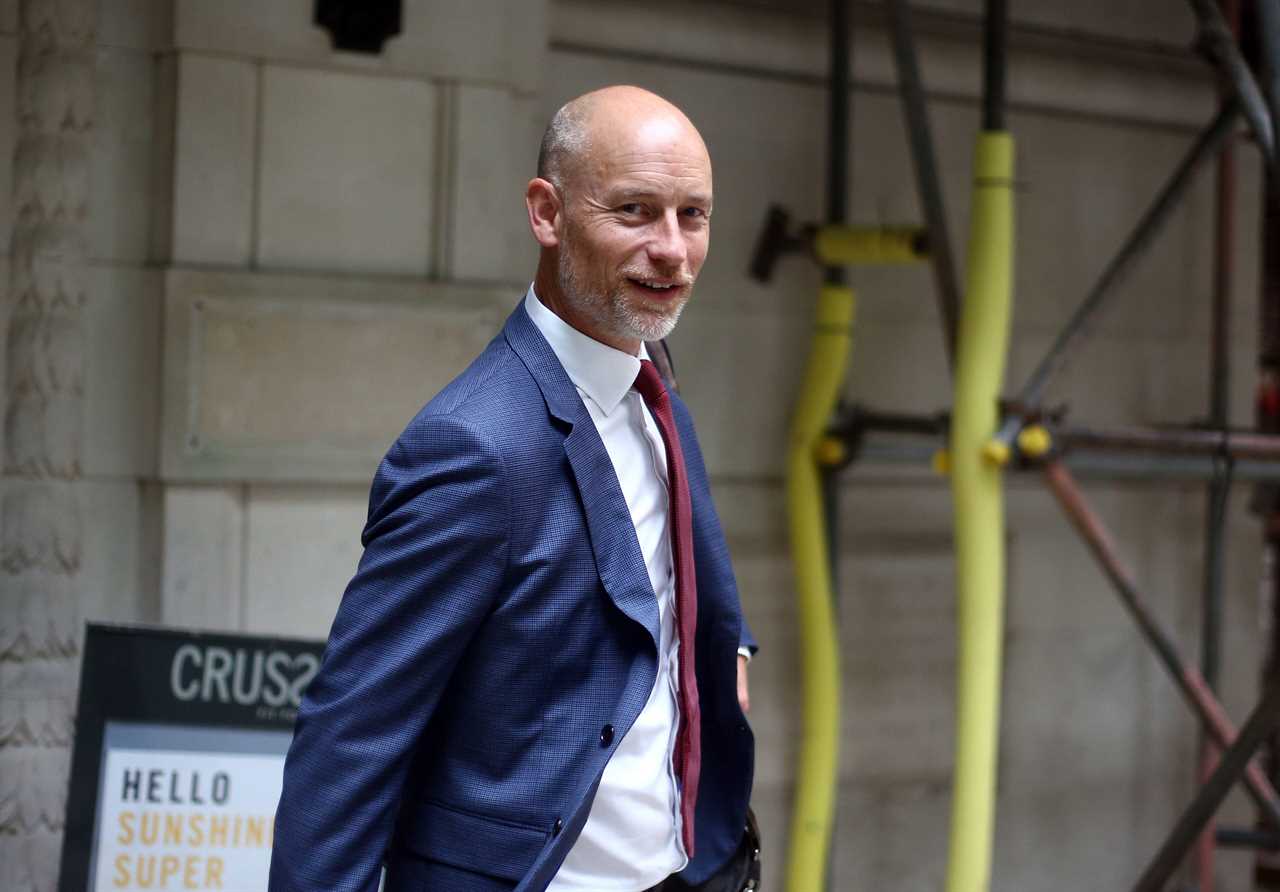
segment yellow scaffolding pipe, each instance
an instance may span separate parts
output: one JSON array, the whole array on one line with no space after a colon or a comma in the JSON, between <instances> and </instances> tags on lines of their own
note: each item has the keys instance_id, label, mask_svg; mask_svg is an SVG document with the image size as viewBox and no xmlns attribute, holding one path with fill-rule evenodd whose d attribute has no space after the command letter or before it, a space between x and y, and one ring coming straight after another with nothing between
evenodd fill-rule
<instances>
[{"instance_id":1,"label":"yellow scaffolding pipe","mask_svg":"<svg viewBox=\"0 0 1280 892\"><path fill-rule=\"evenodd\" d=\"M1009 450L992 439L998 424L998 403L1008 343L1011 299L1013 228L1013 138L1007 131L980 132L975 152L975 181L965 301L959 328L955 396L949 458L954 504L958 598L958 633L957 743L946 892L984 892L989 888L998 745L1000 676L1003 625L1005 534L1001 470Z\"/></svg>"},{"instance_id":2,"label":"yellow scaffolding pipe","mask_svg":"<svg viewBox=\"0 0 1280 892\"><path fill-rule=\"evenodd\" d=\"M792 558L796 575L802 662L803 713L797 789L793 815L787 878L787 892L823 892L837 785L840 719L840 669L830 567L830 544L827 539L817 453L843 385L850 343L855 301L853 289L829 284L820 290L810 353L791 426L787 468L787 494Z\"/></svg>"}]
</instances>

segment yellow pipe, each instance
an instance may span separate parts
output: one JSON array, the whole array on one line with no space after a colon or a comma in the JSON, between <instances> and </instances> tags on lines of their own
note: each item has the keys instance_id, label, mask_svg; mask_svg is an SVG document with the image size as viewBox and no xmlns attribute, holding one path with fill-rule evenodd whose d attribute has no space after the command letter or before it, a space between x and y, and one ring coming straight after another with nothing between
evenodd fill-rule
<instances>
[{"instance_id":1,"label":"yellow pipe","mask_svg":"<svg viewBox=\"0 0 1280 892\"><path fill-rule=\"evenodd\" d=\"M818 453L844 381L855 302L853 289L827 284L820 291L809 358L791 426L787 470L787 503L790 522L792 558L796 574L802 662L803 713L797 789L793 814L787 880L787 892L822 892L837 786L840 701L840 671L827 537L820 481Z\"/></svg>"},{"instance_id":2,"label":"yellow pipe","mask_svg":"<svg viewBox=\"0 0 1280 892\"><path fill-rule=\"evenodd\" d=\"M918 226L852 226L829 224L818 229L814 236L813 249L819 262L827 266L840 266L874 264L902 264L919 262L928 258L928 251L923 248L925 230Z\"/></svg>"},{"instance_id":3,"label":"yellow pipe","mask_svg":"<svg viewBox=\"0 0 1280 892\"><path fill-rule=\"evenodd\" d=\"M1004 589L1004 514L999 455L990 445L998 424L998 404L1009 334L1013 228L1013 141L1010 133L988 131L979 134L975 156L975 179L965 301L959 329L954 409L949 455L954 504L958 598L958 659L957 742L946 892L984 892L989 888L998 744L1000 676Z\"/></svg>"}]
</instances>

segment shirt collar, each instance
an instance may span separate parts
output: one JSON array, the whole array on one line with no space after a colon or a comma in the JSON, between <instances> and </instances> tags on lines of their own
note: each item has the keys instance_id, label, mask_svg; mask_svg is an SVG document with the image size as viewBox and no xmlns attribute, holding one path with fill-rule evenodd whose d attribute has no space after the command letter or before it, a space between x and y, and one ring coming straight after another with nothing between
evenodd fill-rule
<instances>
[{"instance_id":1,"label":"shirt collar","mask_svg":"<svg viewBox=\"0 0 1280 892\"><path fill-rule=\"evenodd\" d=\"M574 328L545 306L537 296L531 283L525 298L525 308L530 318L545 338L574 385L592 399L606 416L614 410L632 387L640 369L640 360L649 358L645 346L641 343L640 356L634 356L597 341Z\"/></svg>"}]
</instances>

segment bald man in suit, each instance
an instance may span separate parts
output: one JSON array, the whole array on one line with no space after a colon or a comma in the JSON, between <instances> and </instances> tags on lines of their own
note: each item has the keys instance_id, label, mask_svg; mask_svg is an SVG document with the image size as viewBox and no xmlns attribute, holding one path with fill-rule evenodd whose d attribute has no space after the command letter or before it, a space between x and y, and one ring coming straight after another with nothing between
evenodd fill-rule
<instances>
[{"instance_id":1,"label":"bald man in suit","mask_svg":"<svg viewBox=\"0 0 1280 892\"><path fill-rule=\"evenodd\" d=\"M541 255L533 283L488 349L414 418L387 454L373 482L361 564L342 599L319 673L307 692L286 766L271 871L272 892L375 890L385 864L387 892L542 892L754 889L756 843L746 831L754 742L747 720L746 663L755 646L746 624L689 411L652 365L646 342L660 341L674 328L708 252L713 198L710 159L698 131L679 109L644 89L613 86L582 96L559 109L547 130L525 206Z\"/></svg>"}]
</instances>

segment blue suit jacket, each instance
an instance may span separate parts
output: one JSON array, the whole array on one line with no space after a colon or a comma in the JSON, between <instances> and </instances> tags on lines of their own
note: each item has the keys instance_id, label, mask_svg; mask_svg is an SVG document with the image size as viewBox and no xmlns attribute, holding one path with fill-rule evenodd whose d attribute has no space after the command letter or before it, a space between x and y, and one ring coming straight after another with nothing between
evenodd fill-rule
<instances>
[{"instance_id":1,"label":"blue suit jacket","mask_svg":"<svg viewBox=\"0 0 1280 892\"><path fill-rule=\"evenodd\" d=\"M343 596L319 672L306 693L286 765L276 824L270 888L274 892L374 892L385 860L388 891L544 890L583 826L606 762L645 704L656 679L658 629L657 602L612 464L587 410L552 350L520 305L482 355L418 414L386 455L373 482L361 564ZM741 838L752 776L753 738L736 698L736 654L740 641L751 644L689 412L677 396L673 401L688 467L693 510L698 592L697 675L701 701L703 762L696 815L696 854L682 876L701 882L726 860Z\"/></svg>"}]
</instances>

